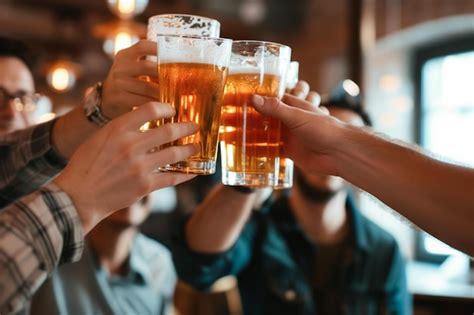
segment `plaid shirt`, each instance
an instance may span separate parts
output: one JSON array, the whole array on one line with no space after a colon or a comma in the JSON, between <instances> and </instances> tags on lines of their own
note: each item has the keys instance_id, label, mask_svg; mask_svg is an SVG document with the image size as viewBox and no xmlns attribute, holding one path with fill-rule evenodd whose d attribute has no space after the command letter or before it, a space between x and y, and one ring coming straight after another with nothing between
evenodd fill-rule
<instances>
[{"instance_id":1,"label":"plaid shirt","mask_svg":"<svg viewBox=\"0 0 474 315\"><path fill-rule=\"evenodd\" d=\"M61 171L68 162L57 153L51 143L51 131L55 120L23 130L2 136L0 136L0 209L6 206L22 196L26 195L36 190L47 182Z\"/></svg>"},{"instance_id":2,"label":"plaid shirt","mask_svg":"<svg viewBox=\"0 0 474 315\"><path fill-rule=\"evenodd\" d=\"M59 172L66 162L56 154L50 142L50 132L54 121L8 135L0 139L0 314L8 314L21 311L34 293L58 264L78 260L82 254L83 246L83 230L77 213L70 198L54 184L50 184L38 190L40 186L44 184ZM10 204L18 198L36 190L37 191Z\"/></svg>"}]
</instances>

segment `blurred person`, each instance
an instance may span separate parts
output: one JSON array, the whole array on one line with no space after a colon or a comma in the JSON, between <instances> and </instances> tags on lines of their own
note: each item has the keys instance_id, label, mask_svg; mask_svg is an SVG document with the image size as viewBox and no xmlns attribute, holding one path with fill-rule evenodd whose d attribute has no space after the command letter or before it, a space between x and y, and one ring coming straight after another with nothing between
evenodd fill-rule
<instances>
[{"instance_id":1,"label":"blurred person","mask_svg":"<svg viewBox=\"0 0 474 315\"><path fill-rule=\"evenodd\" d=\"M106 123L129 111L134 107L157 99L158 91L156 84L152 82L145 82L139 79L140 75L156 76L156 63L142 58L148 55L156 55L156 44L148 41L141 41L131 47L123 50L118 53L104 83L99 82L90 88L82 104L66 114L48 122L13 133L0 135L0 208L4 207L22 196L29 194L48 182L62 170L77 147ZM0 134L27 127L28 123L26 112L17 110L17 108L35 106L38 99L35 93L33 78L29 66L33 59L31 51L27 46L16 40L0 37Z\"/></svg>"},{"instance_id":2,"label":"blurred person","mask_svg":"<svg viewBox=\"0 0 474 315\"><path fill-rule=\"evenodd\" d=\"M0 136L0 258L0 313L14 313L22 310L35 291L57 265L77 260L82 256L83 237L101 220L116 210L128 206L153 190L186 181L194 177L183 174L158 174L153 171L158 167L181 160L196 153L196 146L171 147L157 152L156 147L197 131L195 124L174 124L143 133L138 131L139 127L149 120L174 116L174 110L168 104L148 103L141 108L141 104L157 99L157 88L150 82L144 82L138 78L142 75L155 76L156 64L142 57L156 54L156 44L142 40L137 44L118 53L104 84L98 83L88 93L83 104L65 115L49 122ZM11 106L11 102L25 102L25 98L8 95L1 106ZM27 60L10 52L1 55L5 59L15 59L26 66ZM1 37L0 48L18 44ZM134 106L139 106L140 110L129 112ZM47 183L64 170L53 182Z\"/></svg>"},{"instance_id":3,"label":"blurred person","mask_svg":"<svg viewBox=\"0 0 474 315\"><path fill-rule=\"evenodd\" d=\"M31 123L31 111L22 110L18 108L24 104L33 105L37 98L35 91L33 77L28 67L24 62L28 59L26 53L27 49L19 42L2 40L0 37L0 135L28 127Z\"/></svg>"},{"instance_id":4,"label":"blurred person","mask_svg":"<svg viewBox=\"0 0 474 315\"><path fill-rule=\"evenodd\" d=\"M474 257L474 204L472 200L474 193L474 169L439 161L425 153L418 147L387 138L364 128L353 126L336 118L329 116L327 112L310 103L288 95L282 100L254 95L252 104L261 113L281 120L288 130L285 142L287 152L297 165L309 174L322 174L339 176L356 186L370 193L417 225L422 229L451 246L469 255ZM471 137L466 134L466 141ZM472 144L468 141L466 145Z\"/></svg>"},{"instance_id":5,"label":"blurred person","mask_svg":"<svg viewBox=\"0 0 474 315\"><path fill-rule=\"evenodd\" d=\"M54 272L51 277L39 290L33 298L30 308L30 314L117 314L170 314L172 307L172 298L176 283L176 276L170 253L164 246L140 233L138 229L150 214L151 206L151 197L147 196L127 208L117 211L101 222L90 232L86 239L87 243L82 259L75 263L63 266Z\"/></svg>"},{"instance_id":6,"label":"blurred person","mask_svg":"<svg viewBox=\"0 0 474 315\"><path fill-rule=\"evenodd\" d=\"M252 211L258 195L254 189L218 185L196 210L186 224L181 240L174 248L173 258L180 278L201 290L206 290L218 279L229 274L237 276L245 314L411 314L411 298L407 289L405 265L397 243L392 236L362 215L349 195L349 185L340 177L306 173L304 168L296 168L294 187L281 195L278 199L267 201L259 211ZM351 103L334 98L326 105L332 116L350 125L360 127L371 123L360 103ZM310 88L301 81L293 93L305 98ZM310 93L307 98L316 100L316 93Z\"/></svg>"}]
</instances>

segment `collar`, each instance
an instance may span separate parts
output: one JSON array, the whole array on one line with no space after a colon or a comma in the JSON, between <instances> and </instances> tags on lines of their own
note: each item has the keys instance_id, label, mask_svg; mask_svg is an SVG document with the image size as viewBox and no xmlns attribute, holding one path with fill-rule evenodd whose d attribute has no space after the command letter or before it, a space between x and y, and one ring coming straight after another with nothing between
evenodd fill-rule
<instances>
[{"instance_id":1,"label":"collar","mask_svg":"<svg viewBox=\"0 0 474 315\"><path fill-rule=\"evenodd\" d=\"M351 227L352 238L354 245L353 250L356 255L369 252L369 245L367 231L367 219L364 217L356 206L354 200L352 193L349 193L346 203L346 210L349 216L348 217ZM271 205L268 205L262 209L262 213L269 213L278 225L281 228L288 231L294 231L300 233L304 236L304 234L296 219L291 211L289 203L289 193L285 192L282 196Z\"/></svg>"},{"instance_id":2,"label":"collar","mask_svg":"<svg viewBox=\"0 0 474 315\"><path fill-rule=\"evenodd\" d=\"M128 270L126 274L122 276L110 275L110 273L101 266L97 256L90 245L86 247L86 251L87 255L92 259L97 270L106 274L108 279L114 281L128 281L137 284L141 284L148 285L151 278L151 273L145 260L142 254L142 248L140 248L140 243L138 239L141 235L137 234L133 242L130 253L126 263L128 264Z\"/></svg>"}]
</instances>

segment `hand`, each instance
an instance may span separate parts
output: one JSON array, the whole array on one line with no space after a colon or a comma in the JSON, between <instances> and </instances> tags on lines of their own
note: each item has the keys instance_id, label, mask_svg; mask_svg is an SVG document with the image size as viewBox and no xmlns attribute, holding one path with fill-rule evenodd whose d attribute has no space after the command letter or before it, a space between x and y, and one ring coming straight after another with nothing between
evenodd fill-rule
<instances>
[{"instance_id":1,"label":"hand","mask_svg":"<svg viewBox=\"0 0 474 315\"><path fill-rule=\"evenodd\" d=\"M135 110L127 113L109 123L97 132L87 141L81 145L72 157L67 167L54 182L70 196L79 214L86 233L101 220L114 211L128 206L154 190L173 185L192 179L193 175L174 173L162 173L156 172L158 167L183 160L197 153L200 148L196 145L174 146L161 150L153 150L161 145L195 133L199 129L195 123L179 123L169 124L143 132L139 131L140 126L150 120L173 117L175 113L173 108L167 104L157 103L148 103Z\"/></svg>"},{"instance_id":2,"label":"hand","mask_svg":"<svg viewBox=\"0 0 474 315\"><path fill-rule=\"evenodd\" d=\"M132 108L150 101L154 101L158 100L158 85L152 81L148 82L139 78L142 76L157 77L157 63L146 59L145 56L151 55L156 56L157 52L157 46L155 42L143 40L126 49L119 51L115 57L113 63L103 87L102 96L102 109L105 115L112 119L131 110Z\"/></svg>"},{"instance_id":3,"label":"hand","mask_svg":"<svg viewBox=\"0 0 474 315\"><path fill-rule=\"evenodd\" d=\"M287 94L290 94L300 99L305 100L315 105L315 106L319 106L321 100L321 96L316 92L314 91L310 91L310 87L308 83L306 81L300 80L299 80L294 88Z\"/></svg>"},{"instance_id":4,"label":"hand","mask_svg":"<svg viewBox=\"0 0 474 315\"><path fill-rule=\"evenodd\" d=\"M327 111L320 110L317 105L286 93L282 101L275 98L254 95L253 100L254 107L262 114L268 116L281 120L283 124L287 127L284 137L285 149L286 154L299 166L306 171L322 174L331 175L338 175L338 170L331 156L336 153L338 147L338 143L341 138L340 131L344 124L338 120L329 116Z\"/></svg>"}]
</instances>

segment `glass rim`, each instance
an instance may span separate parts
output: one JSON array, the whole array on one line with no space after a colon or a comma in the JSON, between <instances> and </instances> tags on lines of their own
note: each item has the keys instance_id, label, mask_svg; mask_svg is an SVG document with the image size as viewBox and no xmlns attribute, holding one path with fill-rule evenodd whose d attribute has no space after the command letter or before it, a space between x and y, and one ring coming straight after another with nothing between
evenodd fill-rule
<instances>
[{"instance_id":1,"label":"glass rim","mask_svg":"<svg viewBox=\"0 0 474 315\"><path fill-rule=\"evenodd\" d=\"M219 27L221 23L217 20L212 18L207 17L198 15L187 14L171 13L168 13L164 14L160 14L152 16L148 19L148 23L149 22L155 19L162 18L182 17L194 17L203 19L209 21L213 21L219 25Z\"/></svg>"},{"instance_id":2,"label":"glass rim","mask_svg":"<svg viewBox=\"0 0 474 315\"><path fill-rule=\"evenodd\" d=\"M171 35L165 34L158 34L156 38L165 37L182 38L186 39L201 40L211 41L228 42L230 41L232 43L235 41L229 38L224 38L218 37L218 38L202 36L190 35L185 35L169 34Z\"/></svg>"},{"instance_id":3,"label":"glass rim","mask_svg":"<svg viewBox=\"0 0 474 315\"><path fill-rule=\"evenodd\" d=\"M233 45L236 44L260 44L260 46L271 47L275 47L279 48L290 49L292 48L286 45L274 42L269 41L251 40L233 40Z\"/></svg>"}]
</instances>

